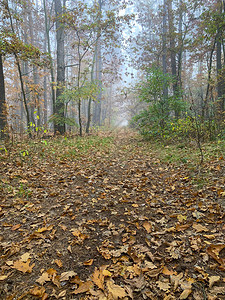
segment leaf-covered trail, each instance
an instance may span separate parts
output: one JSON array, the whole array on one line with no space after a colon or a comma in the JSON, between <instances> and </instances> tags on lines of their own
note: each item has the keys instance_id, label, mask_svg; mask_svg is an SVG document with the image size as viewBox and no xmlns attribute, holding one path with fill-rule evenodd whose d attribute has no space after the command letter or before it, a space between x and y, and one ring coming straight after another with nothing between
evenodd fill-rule
<instances>
[{"instance_id":1,"label":"leaf-covered trail","mask_svg":"<svg viewBox=\"0 0 225 300\"><path fill-rule=\"evenodd\" d=\"M212 192L194 190L187 172L183 167L176 168L171 165L163 165L147 151L144 144L129 136L117 136L109 147L73 158L68 157L51 159L47 154L41 159L38 155L20 165L17 161L1 161L1 191L2 195L1 208L1 252L0 295L4 299L91 299L225 299L225 238L224 212L216 201L215 196Z\"/></svg>"}]
</instances>

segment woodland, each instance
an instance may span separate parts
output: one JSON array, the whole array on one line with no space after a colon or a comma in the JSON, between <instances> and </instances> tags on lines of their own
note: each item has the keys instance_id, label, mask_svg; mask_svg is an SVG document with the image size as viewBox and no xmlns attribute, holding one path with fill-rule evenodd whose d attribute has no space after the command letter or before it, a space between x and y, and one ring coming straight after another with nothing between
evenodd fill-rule
<instances>
[{"instance_id":1,"label":"woodland","mask_svg":"<svg viewBox=\"0 0 225 300\"><path fill-rule=\"evenodd\" d=\"M178 299L211 300L225 299L225 69L225 0L57 0L0 0L0 230L0 299L9 300L42 299L90 299L111 300L128 299L174 300Z\"/></svg>"}]
</instances>

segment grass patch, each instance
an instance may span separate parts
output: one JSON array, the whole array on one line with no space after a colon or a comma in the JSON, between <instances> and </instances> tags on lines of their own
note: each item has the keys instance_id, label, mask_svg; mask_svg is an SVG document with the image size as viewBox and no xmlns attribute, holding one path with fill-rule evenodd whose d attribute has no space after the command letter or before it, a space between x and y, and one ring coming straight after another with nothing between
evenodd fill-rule
<instances>
[{"instance_id":1,"label":"grass patch","mask_svg":"<svg viewBox=\"0 0 225 300\"><path fill-rule=\"evenodd\" d=\"M52 161L65 159L73 159L78 158L82 156L87 156L91 153L103 152L110 153L114 141L113 137L90 136L82 137L77 136L75 137L63 137L61 136L48 139L41 139L27 140L23 142L19 142L13 145L7 152L3 151L0 154L0 159L15 159L23 163L27 162L31 164L35 158L43 160L50 160Z\"/></svg>"}]
</instances>

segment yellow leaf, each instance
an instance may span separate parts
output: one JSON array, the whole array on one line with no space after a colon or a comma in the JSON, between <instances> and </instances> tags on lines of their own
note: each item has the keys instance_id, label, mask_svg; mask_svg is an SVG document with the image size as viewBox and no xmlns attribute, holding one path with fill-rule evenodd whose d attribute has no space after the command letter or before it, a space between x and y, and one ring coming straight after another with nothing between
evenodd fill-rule
<instances>
[{"instance_id":1,"label":"yellow leaf","mask_svg":"<svg viewBox=\"0 0 225 300\"><path fill-rule=\"evenodd\" d=\"M185 289L180 296L179 300L180 299L187 299L190 294L191 294L192 290L190 289Z\"/></svg>"},{"instance_id":2,"label":"yellow leaf","mask_svg":"<svg viewBox=\"0 0 225 300\"><path fill-rule=\"evenodd\" d=\"M1 276L0 277L0 281L7 279L9 275L3 275Z\"/></svg>"},{"instance_id":3,"label":"yellow leaf","mask_svg":"<svg viewBox=\"0 0 225 300\"><path fill-rule=\"evenodd\" d=\"M35 281L37 282L41 285L42 285L46 282L51 280L49 274L46 272L45 272Z\"/></svg>"},{"instance_id":4,"label":"yellow leaf","mask_svg":"<svg viewBox=\"0 0 225 300\"><path fill-rule=\"evenodd\" d=\"M30 265L32 266L29 265L30 261L30 258L27 262L19 261L15 261L12 267L13 268L14 268L24 273L31 273L33 268L35 264Z\"/></svg>"},{"instance_id":5,"label":"yellow leaf","mask_svg":"<svg viewBox=\"0 0 225 300\"><path fill-rule=\"evenodd\" d=\"M105 276L110 276L108 277L112 276L112 273L111 272L107 270L103 270L102 274Z\"/></svg>"},{"instance_id":6,"label":"yellow leaf","mask_svg":"<svg viewBox=\"0 0 225 300\"><path fill-rule=\"evenodd\" d=\"M178 214L177 218L180 223L184 222L183 221L187 219L187 216L179 215Z\"/></svg>"},{"instance_id":7,"label":"yellow leaf","mask_svg":"<svg viewBox=\"0 0 225 300\"><path fill-rule=\"evenodd\" d=\"M108 280L107 282L107 286L109 293L111 296L113 300L117 300L117 299L126 297L127 295L126 291L121 287L119 285L113 284L115 283L111 280Z\"/></svg>"}]
</instances>

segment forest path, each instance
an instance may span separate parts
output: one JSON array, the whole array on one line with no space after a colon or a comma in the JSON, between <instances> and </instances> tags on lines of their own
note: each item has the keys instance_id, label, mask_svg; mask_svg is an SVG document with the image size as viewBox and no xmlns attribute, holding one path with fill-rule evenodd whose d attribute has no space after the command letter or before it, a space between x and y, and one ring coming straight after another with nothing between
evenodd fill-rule
<instances>
[{"instance_id":1,"label":"forest path","mask_svg":"<svg viewBox=\"0 0 225 300\"><path fill-rule=\"evenodd\" d=\"M218 204L213 193L195 189L187 171L183 166L178 167L161 163L138 138L127 132L115 133L112 143L102 150L80 155L75 158L68 157L49 159L47 155L41 159L39 155L33 160L19 164L17 160L1 161L1 189L2 193L1 212L1 261L0 294L3 299L88 299L225 299L225 236L224 213ZM67 146L64 151L70 151Z\"/></svg>"}]
</instances>

